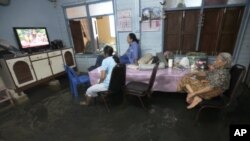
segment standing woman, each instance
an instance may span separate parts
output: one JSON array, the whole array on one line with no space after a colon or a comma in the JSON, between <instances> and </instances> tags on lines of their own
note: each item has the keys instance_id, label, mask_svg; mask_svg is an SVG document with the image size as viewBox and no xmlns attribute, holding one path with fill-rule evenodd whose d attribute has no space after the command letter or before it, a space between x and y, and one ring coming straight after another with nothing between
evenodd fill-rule
<instances>
[{"instance_id":1,"label":"standing woman","mask_svg":"<svg viewBox=\"0 0 250 141\"><path fill-rule=\"evenodd\" d=\"M101 73L100 80L98 84L93 85L87 89L86 94L86 101L84 101L80 102L80 105L89 105L90 101L92 97L96 97L98 92L103 91L109 90L108 89L110 82L112 71L114 67L118 62L119 64L119 58L117 56L113 56L113 48L109 46L105 46L107 47L104 47L104 54L105 58L102 62L101 67L100 65Z\"/></svg>"},{"instance_id":2,"label":"standing woman","mask_svg":"<svg viewBox=\"0 0 250 141\"><path fill-rule=\"evenodd\" d=\"M129 33L128 38L127 36L127 41L129 45L129 47L126 52L125 54L120 57L120 62L123 64L136 64L138 59L139 59L141 53L139 45L139 41L134 33Z\"/></svg>"}]
</instances>

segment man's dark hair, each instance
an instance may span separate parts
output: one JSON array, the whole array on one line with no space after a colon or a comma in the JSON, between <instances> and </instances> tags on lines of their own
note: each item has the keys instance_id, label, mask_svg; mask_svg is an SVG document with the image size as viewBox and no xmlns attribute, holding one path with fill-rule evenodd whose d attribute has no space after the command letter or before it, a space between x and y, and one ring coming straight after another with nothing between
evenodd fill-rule
<instances>
[{"instance_id":1,"label":"man's dark hair","mask_svg":"<svg viewBox=\"0 0 250 141\"><path fill-rule=\"evenodd\" d=\"M104 52L105 56L112 56L113 54L113 48L109 46L105 46L104 48ZM120 63L119 58L115 55L114 54L113 58L116 63Z\"/></svg>"}]
</instances>

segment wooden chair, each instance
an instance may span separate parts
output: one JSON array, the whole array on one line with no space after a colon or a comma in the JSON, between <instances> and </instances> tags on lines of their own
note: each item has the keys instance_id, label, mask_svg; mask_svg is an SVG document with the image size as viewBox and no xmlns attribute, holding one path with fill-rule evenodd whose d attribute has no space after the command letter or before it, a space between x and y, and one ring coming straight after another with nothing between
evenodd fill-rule
<instances>
[{"instance_id":1,"label":"wooden chair","mask_svg":"<svg viewBox=\"0 0 250 141\"><path fill-rule=\"evenodd\" d=\"M121 103L121 102L123 98L123 89L125 85L126 79L126 65L124 64L117 64L113 69L111 76L110 83L109 87L107 91L98 92L98 97L102 97L101 98L103 101L108 112L110 112L110 109L109 107L110 101L108 105L108 100L111 100L115 102L116 103Z\"/></svg>"},{"instance_id":2,"label":"wooden chair","mask_svg":"<svg viewBox=\"0 0 250 141\"><path fill-rule=\"evenodd\" d=\"M146 109L146 108L142 100L142 97L148 96L149 97L151 96L153 84L154 84L158 68L159 64L159 60L155 65L152 71L150 79L148 84L146 83L133 81L128 83L125 88L125 94L128 95L132 95L138 97L143 108Z\"/></svg>"},{"instance_id":3,"label":"wooden chair","mask_svg":"<svg viewBox=\"0 0 250 141\"><path fill-rule=\"evenodd\" d=\"M196 122L198 121L200 114L202 110L210 108L221 109L229 108L236 99L241 92L239 90L244 78L246 69L245 68L244 66L237 64L233 66L230 71L231 76L230 85L229 89L224 92L221 96L208 100L204 100L198 105L199 109L197 113L195 118Z\"/></svg>"}]
</instances>

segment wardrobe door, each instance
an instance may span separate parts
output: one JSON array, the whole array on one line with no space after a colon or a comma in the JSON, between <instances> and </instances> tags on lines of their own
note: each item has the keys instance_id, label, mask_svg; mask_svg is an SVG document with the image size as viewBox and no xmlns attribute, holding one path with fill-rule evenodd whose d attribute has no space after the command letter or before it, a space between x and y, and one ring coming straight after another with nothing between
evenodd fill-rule
<instances>
[{"instance_id":1,"label":"wardrobe door","mask_svg":"<svg viewBox=\"0 0 250 141\"><path fill-rule=\"evenodd\" d=\"M180 45L181 29L181 25L183 13L183 11L172 11L170 12L166 12L165 27L165 29L164 34L165 32L164 39L164 51L168 50L169 51L175 51L180 49Z\"/></svg>"},{"instance_id":2,"label":"wardrobe door","mask_svg":"<svg viewBox=\"0 0 250 141\"><path fill-rule=\"evenodd\" d=\"M235 44L237 38L237 34L239 29L242 17L243 11L244 13L244 8L242 7L237 7L233 8L227 8L225 9L223 17L221 30L219 43L218 48L218 52L228 52L232 54L234 50Z\"/></svg>"},{"instance_id":3,"label":"wardrobe door","mask_svg":"<svg viewBox=\"0 0 250 141\"><path fill-rule=\"evenodd\" d=\"M199 17L199 10L187 10L189 11L185 11L184 17L182 23L182 34L181 41L182 39L181 46L181 53L185 53L184 54L190 51L195 51L196 40L197 34L198 25Z\"/></svg>"},{"instance_id":4,"label":"wardrobe door","mask_svg":"<svg viewBox=\"0 0 250 141\"><path fill-rule=\"evenodd\" d=\"M217 54L217 50L216 49L218 45L219 31L222 20L223 10L224 12L224 10L220 8L218 9L206 9L204 10L204 14L203 25L201 29L200 46L199 51L205 52L209 55L215 55Z\"/></svg>"}]
</instances>

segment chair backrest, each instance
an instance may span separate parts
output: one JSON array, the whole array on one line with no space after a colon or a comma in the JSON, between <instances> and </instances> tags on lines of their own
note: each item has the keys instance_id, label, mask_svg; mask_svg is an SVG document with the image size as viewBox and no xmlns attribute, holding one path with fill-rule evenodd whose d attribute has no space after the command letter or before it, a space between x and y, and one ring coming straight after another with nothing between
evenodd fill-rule
<instances>
[{"instance_id":1,"label":"chair backrest","mask_svg":"<svg viewBox=\"0 0 250 141\"><path fill-rule=\"evenodd\" d=\"M68 78L70 74L69 73L69 66L65 65L64 66L66 74L67 72Z\"/></svg>"},{"instance_id":2,"label":"chair backrest","mask_svg":"<svg viewBox=\"0 0 250 141\"><path fill-rule=\"evenodd\" d=\"M70 79L74 78L78 80L78 77L75 71L70 67L66 65L64 66L65 68L65 70L67 74L69 79L72 80Z\"/></svg>"},{"instance_id":3,"label":"chair backrest","mask_svg":"<svg viewBox=\"0 0 250 141\"><path fill-rule=\"evenodd\" d=\"M149 81L149 85L147 91L151 91L152 88L155 80L158 68L160 62L158 61L155 65L152 71L151 76Z\"/></svg>"},{"instance_id":4,"label":"chair backrest","mask_svg":"<svg viewBox=\"0 0 250 141\"><path fill-rule=\"evenodd\" d=\"M110 81L109 90L110 91L112 92L110 96L110 97L112 100L113 104L121 104L123 99L123 89L125 85L126 79L126 65L124 64L118 64L113 68Z\"/></svg>"},{"instance_id":5,"label":"chair backrest","mask_svg":"<svg viewBox=\"0 0 250 141\"><path fill-rule=\"evenodd\" d=\"M245 77L244 82L247 87L250 87L250 63L249 63L247 72Z\"/></svg>"},{"instance_id":6,"label":"chair backrest","mask_svg":"<svg viewBox=\"0 0 250 141\"><path fill-rule=\"evenodd\" d=\"M73 77L77 78L78 76L76 73L71 67L67 66L67 69L70 75Z\"/></svg>"},{"instance_id":7,"label":"chair backrest","mask_svg":"<svg viewBox=\"0 0 250 141\"><path fill-rule=\"evenodd\" d=\"M109 90L113 92L121 91L123 86L125 86L126 76L126 65L124 64L118 64L113 68L110 81Z\"/></svg>"},{"instance_id":8,"label":"chair backrest","mask_svg":"<svg viewBox=\"0 0 250 141\"><path fill-rule=\"evenodd\" d=\"M245 72L246 70L244 66L237 64L233 66L230 71L231 77L229 89L224 92L224 96L225 94L230 99L228 104L229 104L240 94L239 91L239 87L242 83L244 78Z\"/></svg>"}]
</instances>

